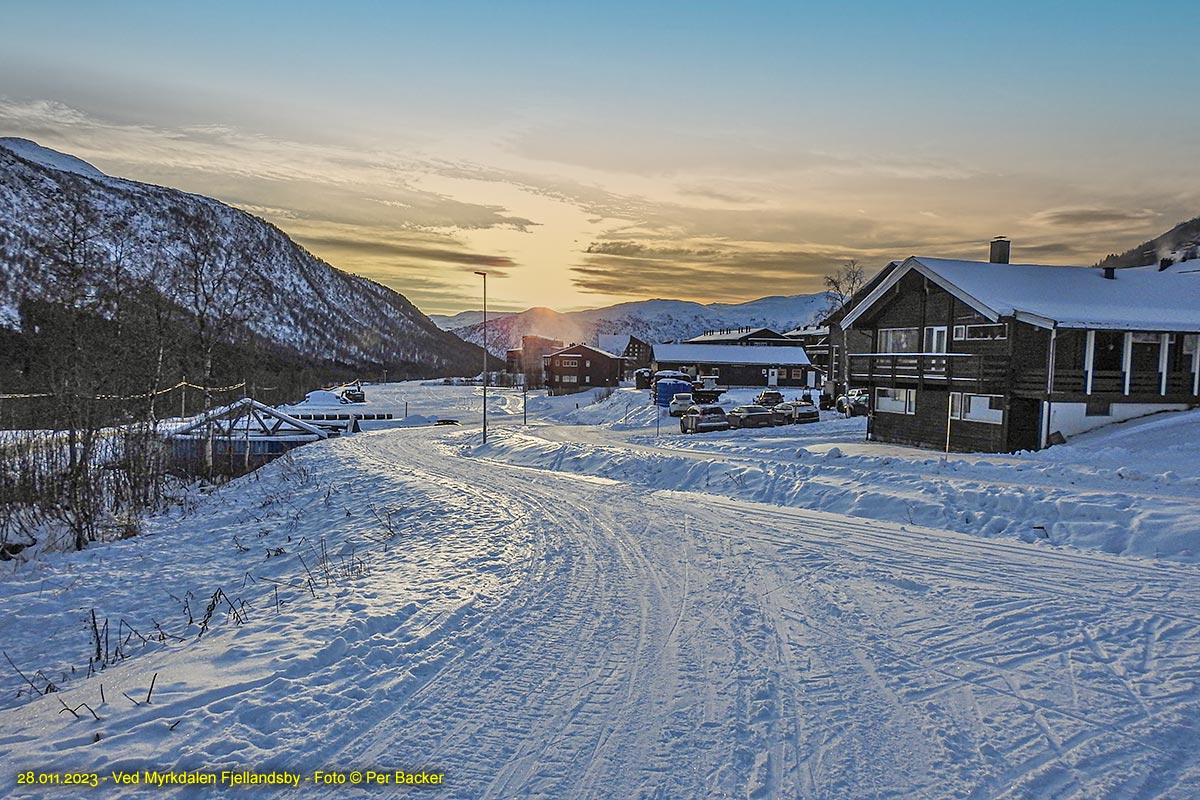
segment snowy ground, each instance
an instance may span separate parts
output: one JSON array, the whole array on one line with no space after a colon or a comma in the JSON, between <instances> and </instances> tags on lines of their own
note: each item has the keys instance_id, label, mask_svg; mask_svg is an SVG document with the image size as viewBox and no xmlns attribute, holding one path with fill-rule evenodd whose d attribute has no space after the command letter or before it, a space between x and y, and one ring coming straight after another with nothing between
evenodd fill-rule
<instances>
[{"instance_id":1,"label":"snowy ground","mask_svg":"<svg viewBox=\"0 0 1200 800\"><path fill-rule=\"evenodd\" d=\"M314 770L425 770L445 773L438 797L1188 798L1200 795L1200 573L1197 566L1200 414L1179 414L1120 426L1035 455L967 458L863 443L862 421L831 419L809 426L684 437L630 391L597 403L530 395L531 426L521 426L521 393L491 390L489 442L480 441L480 389L409 384L366 388L373 404L409 403L409 416L454 417L465 426L392 428L311 445L150 526L152 534L77 554L43 555L34 564L3 566L0 597L2 650L37 683L52 679L63 691L31 698L7 664L0 665L0 774L16 797L73 797L72 787L15 786L19 772L280 770L301 774L300 789L250 789L251 796L394 796L402 789L314 785ZM101 652L115 662L88 679L92 609L110 632ZM108 781L98 791L106 797L172 793ZM202 635L202 618L217 588L224 592ZM211 788L174 788L181 797L211 796Z\"/></svg>"}]
</instances>

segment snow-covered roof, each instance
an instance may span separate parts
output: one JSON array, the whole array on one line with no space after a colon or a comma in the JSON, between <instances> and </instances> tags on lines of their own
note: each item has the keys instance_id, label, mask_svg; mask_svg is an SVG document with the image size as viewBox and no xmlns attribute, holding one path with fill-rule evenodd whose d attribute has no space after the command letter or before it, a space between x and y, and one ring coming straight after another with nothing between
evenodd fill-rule
<instances>
[{"instance_id":1,"label":"snow-covered roof","mask_svg":"<svg viewBox=\"0 0 1200 800\"><path fill-rule=\"evenodd\" d=\"M630 334L600 334L598 337L599 348L603 351L618 354L623 354L627 348L631 338Z\"/></svg>"},{"instance_id":2,"label":"snow-covered roof","mask_svg":"<svg viewBox=\"0 0 1200 800\"><path fill-rule=\"evenodd\" d=\"M693 344L653 344L654 360L658 362L685 363L764 365L807 365L811 363L803 347L795 346L757 346L735 345Z\"/></svg>"},{"instance_id":3,"label":"snow-covered roof","mask_svg":"<svg viewBox=\"0 0 1200 800\"><path fill-rule=\"evenodd\" d=\"M565 356L576 355L570 351L586 350L613 359L621 359L623 356L607 351L604 349L582 344L575 344L568 347L543 355L543 359L558 356Z\"/></svg>"},{"instance_id":4,"label":"snow-covered roof","mask_svg":"<svg viewBox=\"0 0 1200 800\"><path fill-rule=\"evenodd\" d=\"M1100 268L960 261L911 256L846 315L842 326L852 325L908 272L917 271L993 320L1006 316L1044 327L1174 332L1200 332L1200 262L1185 262L1162 271L1156 266L1117 269L1113 279L1107 279Z\"/></svg>"},{"instance_id":5,"label":"snow-covered roof","mask_svg":"<svg viewBox=\"0 0 1200 800\"><path fill-rule=\"evenodd\" d=\"M240 434L245 433L252 436L270 436L303 433L322 439L328 438L329 433L310 423L296 418L278 409L270 407L250 398L243 398L229 405L213 410L178 428L171 433L172 437L183 437L203 429L209 425L218 425L223 422L222 435L229 435L236 429Z\"/></svg>"},{"instance_id":6,"label":"snow-covered roof","mask_svg":"<svg viewBox=\"0 0 1200 800\"><path fill-rule=\"evenodd\" d=\"M796 338L802 336L828 336L831 329L827 326L804 326L785 332L783 335L788 338Z\"/></svg>"},{"instance_id":7,"label":"snow-covered roof","mask_svg":"<svg viewBox=\"0 0 1200 800\"><path fill-rule=\"evenodd\" d=\"M759 327L755 328L745 327L746 328L710 331L686 340L686 343L715 343L729 341L738 341L757 338L778 338L782 335L766 327Z\"/></svg>"}]
</instances>

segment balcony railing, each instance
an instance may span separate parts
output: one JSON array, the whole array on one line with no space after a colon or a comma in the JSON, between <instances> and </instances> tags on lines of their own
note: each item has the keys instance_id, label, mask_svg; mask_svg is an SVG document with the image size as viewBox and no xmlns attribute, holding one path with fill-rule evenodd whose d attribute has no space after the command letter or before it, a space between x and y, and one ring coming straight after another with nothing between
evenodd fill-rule
<instances>
[{"instance_id":1,"label":"balcony railing","mask_svg":"<svg viewBox=\"0 0 1200 800\"><path fill-rule=\"evenodd\" d=\"M1007 358L959 353L854 353L849 355L849 373L852 382L909 384L928 382L947 384L954 390L1001 392L1011 391L1020 396L1044 396L1047 390L1046 368L1015 371L1010 377ZM1087 376L1083 369L1056 368L1051 395L1087 395ZM1096 370L1091 377L1091 396L1125 395L1125 374L1119 370ZM1129 379L1129 396L1147 399L1161 395L1161 373L1135 370ZM1175 397L1192 394L1194 375L1186 370L1167 374L1167 396Z\"/></svg>"},{"instance_id":2,"label":"balcony railing","mask_svg":"<svg viewBox=\"0 0 1200 800\"><path fill-rule=\"evenodd\" d=\"M953 385L970 385L973 389L991 383L1003 381L1007 373L1006 363L1004 359L964 353L855 353L849 355L849 373L852 381L869 382L891 381L898 382L931 381L946 382Z\"/></svg>"}]
</instances>

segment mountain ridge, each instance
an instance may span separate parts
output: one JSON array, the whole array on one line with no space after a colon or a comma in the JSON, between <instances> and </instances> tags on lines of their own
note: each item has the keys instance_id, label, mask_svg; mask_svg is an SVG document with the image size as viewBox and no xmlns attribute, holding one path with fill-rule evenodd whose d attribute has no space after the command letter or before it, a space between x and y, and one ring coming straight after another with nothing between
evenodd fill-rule
<instances>
[{"instance_id":1,"label":"mountain ridge","mask_svg":"<svg viewBox=\"0 0 1200 800\"><path fill-rule=\"evenodd\" d=\"M630 334L652 344L689 338L710 330L744 327L767 327L782 332L817 321L827 306L826 293L784 296L775 295L741 303L702 303L658 298L640 301L630 301L605 307L569 312L557 312L540 306L518 313L488 314L488 351L501 358L507 349L519 347L522 335L538 335L573 343L597 344L598 336L605 334ZM441 316L443 323L456 320L469 322L447 329L466 340L483 346L483 328L477 311L467 311L451 316Z\"/></svg>"},{"instance_id":2,"label":"mountain ridge","mask_svg":"<svg viewBox=\"0 0 1200 800\"><path fill-rule=\"evenodd\" d=\"M187 314L200 315L235 306L243 332L317 362L337 363L365 370L389 370L398 377L425 377L475 373L480 359L479 349L439 329L404 296L376 282L339 270L310 254L277 227L245 211L201 195L105 175L87 162L22 139L0 139L0 328L20 330L22 301L63 301L64 236L83 241L87 264L80 262L72 291L87 303L115 282L156 289ZM204 306L198 308L199 296L185 287L199 278L206 282Z\"/></svg>"}]
</instances>

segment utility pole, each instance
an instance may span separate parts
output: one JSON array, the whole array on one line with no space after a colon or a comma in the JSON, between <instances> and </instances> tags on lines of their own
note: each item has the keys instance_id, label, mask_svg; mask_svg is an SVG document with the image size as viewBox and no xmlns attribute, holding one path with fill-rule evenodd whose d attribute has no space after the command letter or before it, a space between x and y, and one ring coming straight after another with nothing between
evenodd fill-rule
<instances>
[{"instance_id":1,"label":"utility pole","mask_svg":"<svg viewBox=\"0 0 1200 800\"><path fill-rule=\"evenodd\" d=\"M483 294L483 370L482 374L483 390L483 444L487 443L487 400L488 370L487 358L488 354L487 325L487 271L475 271L475 274L482 276Z\"/></svg>"}]
</instances>

